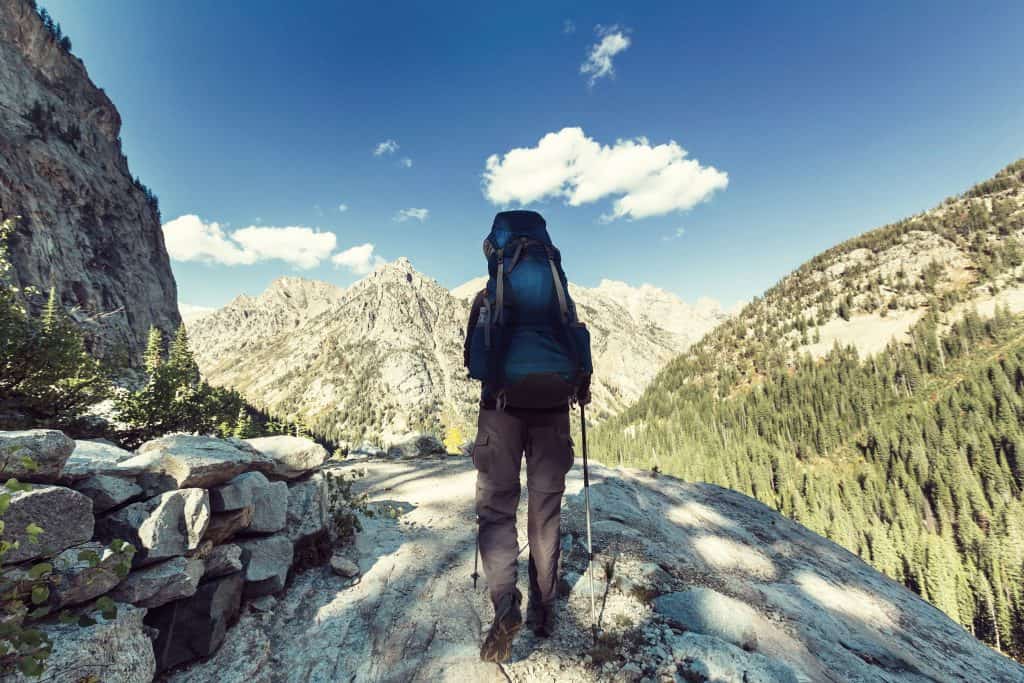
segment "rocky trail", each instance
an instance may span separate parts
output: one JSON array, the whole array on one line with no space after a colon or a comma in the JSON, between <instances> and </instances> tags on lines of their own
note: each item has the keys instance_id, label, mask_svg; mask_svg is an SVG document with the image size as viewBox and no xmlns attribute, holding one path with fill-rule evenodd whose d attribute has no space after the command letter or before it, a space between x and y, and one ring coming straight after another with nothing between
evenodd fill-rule
<instances>
[{"instance_id":1,"label":"rocky trail","mask_svg":"<svg viewBox=\"0 0 1024 683\"><path fill-rule=\"evenodd\" d=\"M284 594L248 607L216 656L170 677L172 681L580 681L588 680L785 682L792 681L1024 681L1024 668L979 642L935 608L877 572L850 553L741 494L709 485L689 484L644 472L593 467L592 480L598 606L602 638L592 645L583 520L582 472L577 466L570 475L563 512L563 593L561 618L555 637L542 641L523 629L509 661L500 667L479 662L477 649L492 616L483 579L473 589L474 517L472 506L475 472L466 458L420 458L405 460L374 459L329 466L367 472L355 488L367 494L371 512L348 555L359 567L359 577L346 579L323 567L296 574ZM521 589L526 593L526 551L521 555Z\"/></svg>"}]
</instances>

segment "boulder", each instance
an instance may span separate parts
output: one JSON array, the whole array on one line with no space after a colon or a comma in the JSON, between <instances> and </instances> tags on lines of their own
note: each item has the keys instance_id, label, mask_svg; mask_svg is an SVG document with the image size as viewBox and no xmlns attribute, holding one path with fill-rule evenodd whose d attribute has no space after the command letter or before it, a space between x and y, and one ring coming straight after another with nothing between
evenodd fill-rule
<instances>
[{"instance_id":1,"label":"boulder","mask_svg":"<svg viewBox=\"0 0 1024 683\"><path fill-rule=\"evenodd\" d=\"M94 521L91 501L85 495L61 486L33 485L30 490L16 492L11 497L9 507L3 516L5 541L18 543L17 547L11 548L2 558L3 564L11 564L44 557L52 557L73 546L87 542L93 537ZM27 529L32 523L43 530L34 539Z\"/></svg>"},{"instance_id":2,"label":"boulder","mask_svg":"<svg viewBox=\"0 0 1024 683\"><path fill-rule=\"evenodd\" d=\"M248 599L276 593L283 589L293 560L293 546L286 536L281 534L263 538L241 541L237 544L242 548L245 582L245 598Z\"/></svg>"},{"instance_id":3,"label":"boulder","mask_svg":"<svg viewBox=\"0 0 1024 683\"><path fill-rule=\"evenodd\" d=\"M245 440L248 444L264 455L269 457L272 463L271 475L287 479L294 479L320 467L330 456L326 449L312 440L288 435L278 435Z\"/></svg>"},{"instance_id":4,"label":"boulder","mask_svg":"<svg viewBox=\"0 0 1024 683\"><path fill-rule=\"evenodd\" d=\"M158 630L159 634L155 642L155 650L158 655L157 668L162 671L214 654L223 642L228 626L237 617L240 607L244 583L244 578L240 572L201 584L193 595L151 610L146 619L146 624Z\"/></svg>"},{"instance_id":5,"label":"boulder","mask_svg":"<svg viewBox=\"0 0 1024 683\"><path fill-rule=\"evenodd\" d=\"M55 609L87 602L109 592L121 582L127 573L131 562L132 552L116 552L94 540L84 544L67 549L53 559L55 581L50 594L50 606Z\"/></svg>"},{"instance_id":6,"label":"boulder","mask_svg":"<svg viewBox=\"0 0 1024 683\"><path fill-rule=\"evenodd\" d=\"M150 495L178 488L208 488L224 483L242 472L253 469L268 469L270 464L267 458L238 441L229 441L210 437L181 434L172 434L143 444L135 457L119 463L121 467L139 468L140 472L138 481Z\"/></svg>"},{"instance_id":7,"label":"boulder","mask_svg":"<svg viewBox=\"0 0 1024 683\"><path fill-rule=\"evenodd\" d=\"M260 472L247 472L231 480L230 485L242 490L249 491L247 495L251 498L253 511L251 524L244 530L248 533L275 533L284 529L287 519L289 490L287 483L281 481L271 482Z\"/></svg>"},{"instance_id":8,"label":"boulder","mask_svg":"<svg viewBox=\"0 0 1024 683\"><path fill-rule=\"evenodd\" d=\"M40 483L57 483L64 466L75 447L75 442L58 430L38 429L0 432L0 482L14 477L20 481Z\"/></svg>"},{"instance_id":9,"label":"boulder","mask_svg":"<svg viewBox=\"0 0 1024 683\"><path fill-rule=\"evenodd\" d=\"M360 570L357 564L340 552L335 552L330 559L330 565L332 570L340 576L347 578L351 578L359 575Z\"/></svg>"},{"instance_id":10,"label":"boulder","mask_svg":"<svg viewBox=\"0 0 1024 683\"><path fill-rule=\"evenodd\" d=\"M240 479L236 478L223 485L210 489L210 495L211 511L216 512L224 512L238 510L251 506L253 502L251 481L244 479Z\"/></svg>"},{"instance_id":11,"label":"boulder","mask_svg":"<svg viewBox=\"0 0 1024 683\"><path fill-rule=\"evenodd\" d=\"M236 544L226 544L214 547L206 560L204 580L216 578L243 570L241 547Z\"/></svg>"},{"instance_id":12,"label":"boulder","mask_svg":"<svg viewBox=\"0 0 1024 683\"><path fill-rule=\"evenodd\" d=\"M165 561L135 570L110 593L110 597L117 601L131 603L137 606L151 608L158 607L172 601L192 596L196 591L204 572L204 563L201 559L181 557L176 557Z\"/></svg>"},{"instance_id":13,"label":"boulder","mask_svg":"<svg viewBox=\"0 0 1024 683\"><path fill-rule=\"evenodd\" d=\"M52 651L42 678L49 683L78 683L89 680L117 683L148 683L153 680L156 670L153 645L145 630L143 618L147 610L124 604L117 604L117 615L110 620L95 614L97 623L87 627L71 624L52 623L42 626L40 630L48 636L52 643ZM39 681L16 676L9 679L19 681Z\"/></svg>"},{"instance_id":14,"label":"boulder","mask_svg":"<svg viewBox=\"0 0 1024 683\"><path fill-rule=\"evenodd\" d=\"M90 498L93 502L94 513L101 513L141 497L144 493L142 488L130 480L103 474L96 474L72 484L74 489Z\"/></svg>"},{"instance_id":15,"label":"boulder","mask_svg":"<svg viewBox=\"0 0 1024 683\"><path fill-rule=\"evenodd\" d=\"M384 458L387 454L385 450L368 442L362 442L361 444L349 450L345 458L351 460L353 459Z\"/></svg>"},{"instance_id":16,"label":"boulder","mask_svg":"<svg viewBox=\"0 0 1024 683\"><path fill-rule=\"evenodd\" d=\"M287 516L285 535L294 543L299 543L324 532L327 527L328 514L326 482L322 474L318 473L306 480L293 483L289 486Z\"/></svg>"},{"instance_id":17,"label":"boulder","mask_svg":"<svg viewBox=\"0 0 1024 683\"><path fill-rule=\"evenodd\" d=\"M116 539L121 539L133 544L137 551L133 562L136 567L182 555L189 551L197 548L207 528L210 518L208 495L204 489L192 488L167 492L143 501L130 504L100 518L97 522L96 534L98 538L106 542Z\"/></svg>"},{"instance_id":18,"label":"boulder","mask_svg":"<svg viewBox=\"0 0 1024 683\"><path fill-rule=\"evenodd\" d=\"M137 476L141 471L140 467L124 466L120 464L135 457L135 453L123 449L105 440L76 440L74 449L70 457L65 464L61 474L61 481L65 483L72 483L96 475L106 475L130 478Z\"/></svg>"},{"instance_id":19,"label":"boulder","mask_svg":"<svg viewBox=\"0 0 1024 683\"><path fill-rule=\"evenodd\" d=\"M445 455L448 451L441 441L433 435L413 433L406 436L399 442L390 446L387 452L388 457L395 458L411 458L435 455Z\"/></svg>"},{"instance_id":20,"label":"boulder","mask_svg":"<svg viewBox=\"0 0 1024 683\"><path fill-rule=\"evenodd\" d=\"M204 541L209 541L215 545L223 544L238 533L248 528L252 521L253 515L253 507L249 506L240 510L224 513L213 514L204 537Z\"/></svg>"}]
</instances>

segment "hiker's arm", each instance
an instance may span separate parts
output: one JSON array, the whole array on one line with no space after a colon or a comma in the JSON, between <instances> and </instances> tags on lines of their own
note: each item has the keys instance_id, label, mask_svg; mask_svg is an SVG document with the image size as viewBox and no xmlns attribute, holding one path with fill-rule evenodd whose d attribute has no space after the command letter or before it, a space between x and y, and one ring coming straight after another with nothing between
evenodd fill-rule
<instances>
[{"instance_id":1,"label":"hiker's arm","mask_svg":"<svg viewBox=\"0 0 1024 683\"><path fill-rule=\"evenodd\" d=\"M473 330L477 324L483 299L486 294L486 289L479 291L472 302L464 343L464 366L469 368L469 362L470 346Z\"/></svg>"}]
</instances>

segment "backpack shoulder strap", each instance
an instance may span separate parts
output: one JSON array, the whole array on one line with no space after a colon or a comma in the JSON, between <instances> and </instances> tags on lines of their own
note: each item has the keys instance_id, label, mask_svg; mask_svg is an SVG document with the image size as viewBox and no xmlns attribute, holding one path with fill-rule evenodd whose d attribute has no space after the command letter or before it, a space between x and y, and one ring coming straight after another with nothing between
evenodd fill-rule
<instances>
[{"instance_id":1,"label":"backpack shoulder strap","mask_svg":"<svg viewBox=\"0 0 1024 683\"><path fill-rule=\"evenodd\" d=\"M552 274L554 287L558 301L561 317L563 324L570 322L570 317L567 297L560 274L554 260L553 254L551 248L546 248L549 266Z\"/></svg>"},{"instance_id":2,"label":"backpack shoulder strap","mask_svg":"<svg viewBox=\"0 0 1024 683\"><path fill-rule=\"evenodd\" d=\"M502 322L504 303L504 281L505 277L504 266L504 247L497 249L496 256L497 260L496 277L496 288L495 303L496 311L494 315L494 321L498 323Z\"/></svg>"}]
</instances>

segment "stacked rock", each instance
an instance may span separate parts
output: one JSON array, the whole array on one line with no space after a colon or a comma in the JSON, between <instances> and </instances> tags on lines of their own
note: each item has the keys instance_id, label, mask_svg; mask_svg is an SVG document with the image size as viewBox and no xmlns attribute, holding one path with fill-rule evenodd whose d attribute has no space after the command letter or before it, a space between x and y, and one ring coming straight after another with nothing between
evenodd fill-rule
<instances>
[{"instance_id":1,"label":"stacked rock","mask_svg":"<svg viewBox=\"0 0 1024 683\"><path fill-rule=\"evenodd\" d=\"M317 471L330 457L324 448L308 439L280 436L244 440L173 434L145 443L134 454L106 441L74 441L55 429L0 432L0 477L31 483L31 489L13 494L4 518L4 540L20 542L2 558L7 571L27 571L32 563L48 558L55 570L49 605L55 609L86 604L106 594L119 605L117 619L76 630L56 623L42 626L54 642L52 661L101 666L117 680L149 680L157 673L215 653L244 602L283 590L298 547L327 538L327 495L324 477ZM129 652L101 645L113 636L146 645ZM126 541L136 548L127 577L116 569L129 558L115 541ZM33 539L27 528L32 523L44 530ZM83 662L82 657L106 658L95 662Z\"/></svg>"}]
</instances>

